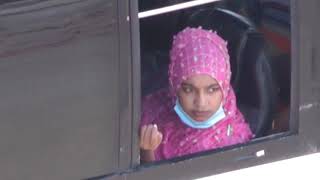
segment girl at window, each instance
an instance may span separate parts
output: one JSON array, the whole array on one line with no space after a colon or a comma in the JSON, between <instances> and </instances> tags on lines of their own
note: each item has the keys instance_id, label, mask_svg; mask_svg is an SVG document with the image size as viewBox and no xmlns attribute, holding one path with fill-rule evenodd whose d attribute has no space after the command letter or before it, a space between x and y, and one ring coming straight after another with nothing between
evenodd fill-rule
<instances>
[{"instance_id":1,"label":"girl at window","mask_svg":"<svg viewBox=\"0 0 320 180\"><path fill-rule=\"evenodd\" d=\"M170 54L169 77L169 88L160 90L143 98L142 116L140 127L140 138L141 160L147 162L156 161L166 159L207 150L219 148L249 141L253 135L241 112L237 108L235 95L230 83L231 74L229 58L226 42L214 32L198 28L190 28L188 27L177 34L174 38Z\"/></svg>"}]
</instances>

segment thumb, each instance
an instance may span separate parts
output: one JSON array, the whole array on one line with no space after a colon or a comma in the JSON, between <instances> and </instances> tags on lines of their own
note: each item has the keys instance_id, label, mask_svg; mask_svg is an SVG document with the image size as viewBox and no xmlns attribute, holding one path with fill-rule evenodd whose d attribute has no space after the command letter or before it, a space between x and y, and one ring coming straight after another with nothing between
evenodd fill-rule
<instances>
[{"instance_id":1,"label":"thumb","mask_svg":"<svg viewBox=\"0 0 320 180\"><path fill-rule=\"evenodd\" d=\"M158 144L160 144L161 143L163 138L163 134L160 132L158 132Z\"/></svg>"}]
</instances>

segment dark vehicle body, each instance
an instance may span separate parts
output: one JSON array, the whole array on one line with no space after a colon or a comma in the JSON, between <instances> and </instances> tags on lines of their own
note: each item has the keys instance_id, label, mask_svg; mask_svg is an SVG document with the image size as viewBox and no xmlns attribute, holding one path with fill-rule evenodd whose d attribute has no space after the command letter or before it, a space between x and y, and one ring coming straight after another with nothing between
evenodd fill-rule
<instances>
[{"instance_id":1,"label":"dark vehicle body","mask_svg":"<svg viewBox=\"0 0 320 180\"><path fill-rule=\"evenodd\" d=\"M177 159L172 162L148 166L139 166L138 123L140 115L140 53L138 17L138 2L126 0L1 0L0 5L0 173L0 179L45 179L49 180L68 179L187 179L207 176L218 173L318 151L320 141L319 137L320 92L320 37L318 33L320 29L318 21L320 4L318 0L302 1L292 0L293 13L291 19L293 29L290 49L283 49L292 54L292 60L291 85L291 119L296 119L290 126L295 127L299 124L294 133L287 133L287 137L275 135L271 137L258 140L243 148L238 147L214 154L206 153L202 156L189 159ZM239 158L263 148L270 152L265 160ZM278 22L285 26L285 19L281 18ZM212 161L217 162L212 166L207 166Z\"/></svg>"}]
</instances>

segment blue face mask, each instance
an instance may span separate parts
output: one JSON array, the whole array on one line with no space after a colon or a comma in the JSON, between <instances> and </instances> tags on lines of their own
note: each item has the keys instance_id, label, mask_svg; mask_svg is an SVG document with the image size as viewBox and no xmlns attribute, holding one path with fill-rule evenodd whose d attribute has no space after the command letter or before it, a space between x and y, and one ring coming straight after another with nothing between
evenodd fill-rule
<instances>
[{"instance_id":1,"label":"blue face mask","mask_svg":"<svg viewBox=\"0 0 320 180\"><path fill-rule=\"evenodd\" d=\"M207 120L199 122L192 119L183 109L180 104L178 100L177 99L174 109L177 114L182 122L188 126L193 128L202 129L208 128L213 126L213 125L217 123L221 120L226 116L223 109L222 104L220 106L218 110L210 117Z\"/></svg>"}]
</instances>

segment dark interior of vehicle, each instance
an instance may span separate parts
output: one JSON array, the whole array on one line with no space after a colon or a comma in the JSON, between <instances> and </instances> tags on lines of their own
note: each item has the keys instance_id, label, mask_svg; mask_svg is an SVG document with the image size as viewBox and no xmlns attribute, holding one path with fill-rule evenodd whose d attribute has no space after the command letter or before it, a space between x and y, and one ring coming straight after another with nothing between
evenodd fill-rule
<instances>
[{"instance_id":1,"label":"dark interior of vehicle","mask_svg":"<svg viewBox=\"0 0 320 180\"><path fill-rule=\"evenodd\" d=\"M232 75L231 83L236 93L238 106L244 115L256 137L260 137L281 131L287 131L289 122L290 88L290 52L284 52L276 46L277 42L272 39L270 33L264 33L271 31L273 26L279 29L279 26L290 33L290 26L284 25L278 22L274 23L276 18L264 17L263 11L263 7L271 8L258 1L241 1L247 3L241 5L233 3L230 1L221 1L221 2L192 8L146 18L140 19L141 59L142 95L149 94L156 90L167 86L167 68L169 63L169 59L168 55L173 35L188 26L193 27L200 27L215 31L228 42L228 48L230 56ZM156 3L142 1L139 5L141 10L155 8ZM271 26L264 25L268 23L273 25ZM159 5L166 4L162 1ZM281 37L281 33L276 34ZM255 10L253 7L260 8Z\"/></svg>"}]
</instances>

